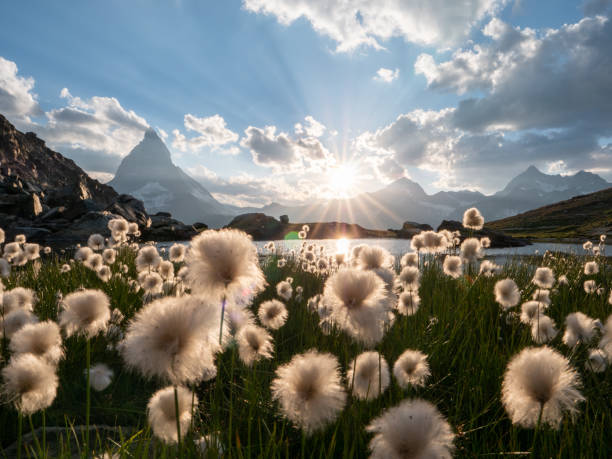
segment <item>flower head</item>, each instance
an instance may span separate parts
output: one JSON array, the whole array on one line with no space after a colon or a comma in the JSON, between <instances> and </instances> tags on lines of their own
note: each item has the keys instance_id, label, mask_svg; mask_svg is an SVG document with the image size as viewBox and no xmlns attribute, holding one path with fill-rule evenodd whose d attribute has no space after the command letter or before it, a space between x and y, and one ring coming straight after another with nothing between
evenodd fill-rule
<instances>
[{"instance_id":1,"label":"flower head","mask_svg":"<svg viewBox=\"0 0 612 459\"><path fill-rule=\"evenodd\" d=\"M553 286L555 279L554 275L551 269L547 267L538 267L532 280L532 282L540 288L549 289Z\"/></svg>"},{"instance_id":2,"label":"flower head","mask_svg":"<svg viewBox=\"0 0 612 459\"><path fill-rule=\"evenodd\" d=\"M401 354L396 361L393 367L393 373L400 387L405 388L409 386L416 386L414 387L424 386L427 379L431 374L426 355L417 350L412 350L408 349Z\"/></svg>"},{"instance_id":3,"label":"flower head","mask_svg":"<svg viewBox=\"0 0 612 459\"><path fill-rule=\"evenodd\" d=\"M159 265L161 261L161 257L160 257L156 247L151 245L147 245L149 246L142 247L139 251L135 261L137 271L141 272L146 270L148 271L152 270L156 270Z\"/></svg>"},{"instance_id":4,"label":"flower head","mask_svg":"<svg viewBox=\"0 0 612 459\"><path fill-rule=\"evenodd\" d=\"M532 320L531 325L531 330L532 338L537 344L541 344L546 343L552 340L557 335L558 331L555 326L555 322L549 317L545 315L540 315L537 320Z\"/></svg>"},{"instance_id":5,"label":"flower head","mask_svg":"<svg viewBox=\"0 0 612 459\"><path fill-rule=\"evenodd\" d=\"M10 349L16 355L30 353L54 365L56 365L64 355L61 336L59 327L54 321L45 321L38 323L30 323L25 325L19 330L13 334L10 343Z\"/></svg>"},{"instance_id":6,"label":"flower head","mask_svg":"<svg viewBox=\"0 0 612 459\"><path fill-rule=\"evenodd\" d=\"M122 356L129 366L138 370L146 377L156 376L170 380L174 385L201 381L213 365L214 353L219 349L218 338L221 309L219 305L200 296L184 296L182 297L167 297L151 302L139 311L130 322L124 340L121 345Z\"/></svg>"},{"instance_id":7,"label":"flower head","mask_svg":"<svg viewBox=\"0 0 612 459\"><path fill-rule=\"evenodd\" d=\"M590 261L584 264L584 274L587 275L594 275L598 273L599 272L599 268L597 262L593 261Z\"/></svg>"},{"instance_id":8,"label":"flower head","mask_svg":"<svg viewBox=\"0 0 612 459\"><path fill-rule=\"evenodd\" d=\"M11 290L5 291L2 295L2 300L0 304L5 315L17 309L23 309L28 311L32 311L35 304L36 304L37 300L35 292L31 289L20 287L16 287Z\"/></svg>"},{"instance_id":9,"label":"flower head","mask_svg":"<svg viewBox=\"0 0 612 459\"><path fill-rule=\"evenodd\" d=\"M170 247L169 252L169 260L172 262L178 263L183 261L185 256L186 249L184 245L175 243Z\"/></svg>"},{"instance_id":10,"label":"flower head","mask_svg":"<svg viewBox=\"0 0 612 459\"><path fill-rule=\"evenodd\" d=\"M414 252L409 252L405 254L402 257L400 261L400 265L403 267L410 266L418 267L419 262L418 253Z\"/></svg>"},{"instance_id":11,"label":"flower head","mask_svg":"<svg viewBox=\"0 0 612 459\"><path fill-rule=\"evenodd\" d=\"M163 441L170 444L177 443L178 439L177 426L177 413L175 401L174 387L170 386L158 391L152 396L147 406L149 424L150 424L154 434ZM185 387L177 386L178 414L181 436L182 437L187 433L191 424L192 412L192 404L197 407L198 401L198 397Z\"/></svg>"},{"instance_id":12,"label":"flower head","mask_svg":"<svg viewBox=\"0 0 612 459\"><path fill-rule=\"evenodd\" d=\"M420 298L418 292L412 291L403 291L399 296L397 307L398 312L403 315L409 316L414 315L418 311L420 304Z\"/></svg>"},{"instance_id":13,"label":"flower head","mask_svg":"<svg viewBox=\"0 0 612 459\"><path fill-rule=\"evenodd\" d=\"M479 239L475 238L467 238L462 242L460 247L461 257L468 262L472 262L475 261L483 256L481 244Z\"/></svg>"},{"instance_id":14,"label":"flower head","mask_svg":"<svg viewBox=\"0 0 612 459\"><path fill-rule=\"evenodd\" d=\"M463 219L463 226L470 229L477 230L481 230L484 225L484 219L480 212L477 208L473 207L468 209L464 212Z\"/></svg>"},{"instance_id":15,"label":"flower head","mask_svg":"<svg viewBox=\"0 0 612 459\"><path fill-rule=\"evenodd\" d=\"M59 319L60 325L65 329L68 336L77 333L84 334L87 338L91 338L101 331L105 331L110 317L110 313L109 300L105 293L99 290L88 289L67 294L63 301L63 310L60 314Z\"/></svg>"},{"instance_id":16,"label":"flower head","mask_svg":"<svg viewBox=\"0 0 612 459\"><path fill-rule=\"evenodd\" d=\"M455 256L447 255L444 260L443 265L443 272L447 275L453 278L458 278L462 275L463 269L462 261L461 257Z\"/></svg>"},{"instance_id":17,"label":"flower head","mask_svg":"<svg viewBox=\"0 0 612 459\"><path fill-rule=\"evenodd\" d=\"M35 323L38 321L37 317L28 310L24 309L15 309L0 319L0 337L3 333L7 338L11 339L13 335L26 325L31 323Z\"/></svg>"},{"instance_id":18,"label":"flower head","mask_svg":"<svg viewBox=\"0 0 612 459\"><path fill-rule=\"evenodd\" d=\"M101 235L96 233L90 235L87 242L88 247L95 251L101 250L104 249L105 245L105 238Z\"/></svg>"},{"instance_id":19,"label":"flower head","mask_svg":"<svg viewBox=\"0 0 612 459\"><path fill-rule=\"evenodd\" d=\"M589 317L581 312L576 312L567 315L565 320L566 326L566 330L563 336L563 342L569 347L574 348L580 343L588 344L595 335L596 329L596 320Z\"/></svg>"},{"instance_id":20,"label":"flower head","mask_svg":"<svg viewBox=\"0 0 612 459\"><path fill-rule=\"evenodd\" d=\"M265 279L258 263L257 249L248 235L244 232L232 229L217 230L207 230L192 239L190 248L186 256L186 264L188 268L187 281L193 292L206 294L210 296L219 298L224 294L231 297L245 294L251 296L261 290L265 284Z\"/></svg>"},{"instance_id":21,"label":"flower head","mask_svg":"<svg viewBox=\"0 0 612 459\"><path fill-rule=\"evenodd\" d=\"M403 287L408 290L418 290L420 283L420 272L418 268L413 266L405 266L401 271L397 279L398 283Z\"/></svg>"},{"instance_id":22,"label":"flower head","mask_svg":"<svg viewBox=\"0 0 612 459\"><path fill-rule=\"evenodd\" d=\"M14 357L2 371L4 382L4 392L15 405L16 409L23 414L28 415L47 408L51 405L56 396L58 384L58 380L54 366L30 353L26 353Z\"/></svg>"},{"instance_id":23,"label":"flower head","mask_svg":"<svg viewBox=\"0 0 612 459\"><path fill-rule=\"evenodd\" d=\"M275 300L268 300L260 304L258 314L261 324L268 328L275 330L280 328L286 322L288 314L286 307L281 301Z\"/></svg>"},{"instance_id":24,"label":"flower head","mask_svg":"<svg viewBox=\"0 0 612 459\"><path fill-rule=\"evenodd\" d=\"M326 353L320 353L312 350L303 354L295 355L290 362L279 367L276 372L276 377L271 384L272 397L279 402L281 412L285 416L308 434L322 428L336 418L345 405L346 394L342 385L338 362L333 355Z\"/></svg>"},{"instance_id":25,"label":"flower head","mask_svg":"<svg viewBox=\"0 0 612 459\"><path fill-rule=\"evenodd\" d=\"M382 339L384 331L384 325L388 318L389 305L385 287L383 282L373 271L364 271L352 268L343 268L328 278L325 284L323 295L323 303L331 309L331 317L334 322L356 340L369 344L376 343Z\"/></svg>"},{"instance_id":26,"label":"flower head","mask_svg":"<svg viewBox=\"0 0 612 459\"><path fill-rule=\"evenodd\" d=\"M264 359L268 359L272 357L273 347L272 339L271 335L262 328L254 325L246 325L240 329L237 335L237 339L239 356L243 363L248 366L252 366L254 362Z\"/></svg>"},{"instance_id":27,"label":"flower head","mask_svg":"<svg viewBox=\"0 0 612 459\"><path fill-rule=\"evenodd\" d=\"M106 365L102 363L94 364L90 369L90 385L94 390L98 391L102 391L106 389L110 384L112 380L114 374L112 370ZM87 370L85 370L86 375Z\"/></svg>"},{"instance_id":28,"label":"flower head","mask_svg":"<svg viewBox=\"0 0 612 459\"><path fill-rule=\"evenodd\" d=\"M281 281L276 285L276 289L278 296L287 301L291 299L293 292L293 290L290 282L286 281Z\"/></svg>"},{"instance_id":29,"label":"flower head","mask_svg":"<svg viewBox=\"0 0 612 459\"><path fill-rule=\"evenodd\" d=\"M504 376L502 388L502 402L513 423L528 428L536 427L541 412L541 421L555 428L559 426L564 411L568 411L573 416L577 411L576 404L585 399L577 388L580 384L579 374L569 366L569 361L562 355L548 346L536 348L526 348L512 358L508 365Z\"/></svg>"},{"instance_id":30,"label":"flower head","mask_svg":"<svg viewBox=\"0 0 612 459\"><path fill-rule=\"evenodd\" d=\"M378 352L370 351L358 355L347 372L347 380L352 387L352 393L358 398L366 400L371 400L377 398L380 394L386 390L390 382L389 368L387 362Z\"/></svg>"},{"instance_id":31,"label":"flower head","mask_svg":"<svg viewBox=\"0 0 612 459\"><path fill-rule=\"evenodd\" d=\"M379 417L375 419L367 426L366 430L375 434L369 445L372 459L431 458L443 458L448 459L452 457L454 435L450 426L434 405L424 400L417 399L415 400L405 400L397 406L388 409Z\"/></svg>"},{"instance_id":32,"label":"flower head","mask_svg":"<svg viewBox=\"0 0 612 459\"><path fill-rule=\"evenodd\" d=\"M507 309L516 306L520 300L520 293L518 287L513 279L508 278L496 282L494 289L495 296L495 300L505 309Z\"/></svg>"}]
</instances>

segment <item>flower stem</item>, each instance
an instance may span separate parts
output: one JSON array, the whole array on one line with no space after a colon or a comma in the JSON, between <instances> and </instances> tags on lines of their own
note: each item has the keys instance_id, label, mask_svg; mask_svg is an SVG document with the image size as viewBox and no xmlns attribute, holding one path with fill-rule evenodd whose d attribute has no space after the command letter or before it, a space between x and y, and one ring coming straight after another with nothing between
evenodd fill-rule
<instances>
[{"instance_id":1,"label":"flower stem","mask_svg":"<svg viewBox=\"0 0 612 459\"><path fill-rule=\"evenodd\" d=\"M85 449L86 457L89 457L89 446L90 434L89 430L90 422L90 404L91 400L90 381L91 350L90 340L89 337L86 341L86 421L85 444Z\"/></svg>"},{"instance_id":2,"label":"flower stem","mask_svg":"<svg viewBox=\"0 0 612 459\"><path fill-rule=\"evenodd\" d=\"M17 451L17 459L21 459L22 443L22 423L23 425L22 415L20 411L18 411L18 430Z\"/></svg>"},{"instance_id":3,"label":"flower stem","mask_svg":"<svg viewBox=\"0 0 612 459\"><path fill-rule=\"evenodd\" d=\"M541 403L540 406L539 414L534 436L533 442L531 450L532 450L532 454L535 458L536 456L536 443L540 429L543 411L543 403Z\"/></svg>"},{"instance_id":4,"label":"flower stem","mask_svg":"<svg viewBox=\"0 0 612 459\"><path fill-rule=\"evenodd\" d=\"M36 446L38 450L42 457L42 449L39 441L35 431L34 426L32 419L32 415L30 414L29 413L28 418L31 431L31 435L32 435L35 441Z\"/></svg>"},{"instance_id":5,"label":"flower stem","mask_svg":"<svg viewBox=\"0 0 612 459\"><path fill-rule=\"evenodd\" d=\"M220 325L219 341L219 345L223 344L222 343L222 335L223 331L224 317L226 302L226 297L224 294L222 301L222 307Z\"/></svg>"},{"instance_id":6,"label":"flower stem","mask_svg":"<svg viewBox=\"0 0 612 459\"><path fill-rule=\"evenodd\" d=\"M175 414L176 419L177 437L177 443L179 454L180 457L181 447L181 440L180 417L179 407L178 394L178 389L176 385L174 385L174 392Z\"/></svg>"}]
</instances>

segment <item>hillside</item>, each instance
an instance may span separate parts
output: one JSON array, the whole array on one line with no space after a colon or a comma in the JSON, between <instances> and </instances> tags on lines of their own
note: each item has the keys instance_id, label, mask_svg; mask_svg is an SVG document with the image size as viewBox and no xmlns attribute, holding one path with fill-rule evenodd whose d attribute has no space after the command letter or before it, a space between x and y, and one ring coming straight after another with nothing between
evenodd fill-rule
<instances>
[{"instance_id":1,"label":"hillside","mask_svg":"<svg viewBox=\"0 0 612 459\"><path fill-rule=\"evenodd\" d=\"M612 187L601 191L574 197L570 199L542 207L510 217L487 223L485 227L505 232L517 237L535 238L576 239L595 238L602 234L612 235Z\"/></svg>"}]
</instances>

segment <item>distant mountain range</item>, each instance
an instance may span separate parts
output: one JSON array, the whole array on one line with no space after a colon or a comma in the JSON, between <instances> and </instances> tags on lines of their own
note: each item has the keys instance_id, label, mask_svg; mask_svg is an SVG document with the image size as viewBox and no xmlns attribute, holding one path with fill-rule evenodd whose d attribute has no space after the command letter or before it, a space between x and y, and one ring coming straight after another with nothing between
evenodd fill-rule
<instances>
[{"instance_id":1,"label":"distant mountain range","mask_svg":"<svg viewBox=\"0 0 612 459\"><path fill-rule=\"evenodd\" d=\"M121 193L129 194L143 201L145 207L150 214L162 211L169 212L176 218L186 223L203 222L212 227L222 226L230 221L239 211L235 207L222 204L218 201L199 183L188 175L180 168L173 164L170 153L164 143L153 129L148 129L145 134L143 139L121 162L114 178L108 184Z\"/></svg>"},{"instance_id":2,"label":"distant mountain range","mask_svg":"<svg viewBox=\"0 0 612 459\"><path fill-rule=\"evenodd\" d=\"M405 221L426 223L436 228L443 219L460 219L465 209L474 206L479 208L487 221L503 218L576 196L608 188L612 185L596 174L582 171L570 176L547 175L532 166L514 178L500 191L492 195L471 191L444 191L428 195L419 184L407 178L402 178L375 192L363 193L349 199L323 200L300 206L290 206L274 203L258 208L242 208L220 203L203 186L172 163L170 152L154 130L148 130L143 139L122 161L113 180L108 183L121 193L128 193L143 201L148 212L168 211L177 218L187 223L201 221L213 227L222 226L230 222L233 217L241 213L258 212L277 217L288 214L290 221L299 222L311 221L320 222L338 221L357 224L374 229L400 228Z\"/></svg>"},{"instance_id":3,"label":"distant mountain range","mask_svg":"<svg viewBox=\"0 0 612 459\"><path fill-rule=\"evenodd\" d=\"M487 223L485 227L520 237L548 238L597 239L602 233L612 238L612 187L604 190L575 197L510 217Z\"/></svg>"}]
</instances>

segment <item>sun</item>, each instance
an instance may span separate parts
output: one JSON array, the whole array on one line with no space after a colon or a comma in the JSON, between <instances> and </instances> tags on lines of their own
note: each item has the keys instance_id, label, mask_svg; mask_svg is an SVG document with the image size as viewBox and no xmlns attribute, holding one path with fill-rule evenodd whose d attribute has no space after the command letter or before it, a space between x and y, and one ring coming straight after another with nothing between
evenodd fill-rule
<instances>
[{"instance_id":1,"label":"sun","mask_svg":"<svg viewBox=\"0 0 612 459\"><path fill-rule=\"evenodd\" d=\"M352 165L346 164L340 164L329 171L329 184L332 191L340 197L348 197L351 193L356 185L357 173L356 169Z\"/></svg>"}]
</instances>

